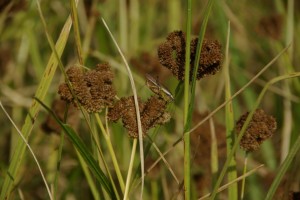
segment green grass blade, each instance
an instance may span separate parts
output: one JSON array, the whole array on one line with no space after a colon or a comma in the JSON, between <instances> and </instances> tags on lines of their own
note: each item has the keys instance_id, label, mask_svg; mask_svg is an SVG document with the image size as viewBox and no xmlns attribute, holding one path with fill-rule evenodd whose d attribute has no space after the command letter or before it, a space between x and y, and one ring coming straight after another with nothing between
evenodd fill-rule
<instances>
[{"instance_id":1,"label":"green grass blade","mask_svg":"<svg viewBox=\"0 0 300 200\"><path fill-rule=\"evenodd\" d=\"M215 185L214 186L214 190L213 188L211 199L213 199L216 197L217 191L223 179L235 152L246 130L248 125L250 122L255 111L258 107L262 100L266 92L272 84L277 83L277 82L291 78L298 77L300 76L300 72L296 73L293 73L277 77L268 82L263 89L257 99L254 106L253 106L252 110L249 114L237 138L234 144L230 153L227 158L223 168Z\"/></svg>"},{"instance_id":2,"label":"green grass blade","mask_svg":"<svg viewBox=\"0 0 300 200\"><path fill-rule=\"evenodd\" d=\"M225 107L225 111L226 131L226 140L227 152L227 156L229 156L230 151L231 151L236 138L235 134L234 133L234 115L232 103L233 102L229 102ZM225 100L227 101L232 98L231 97L231 92L229 66L229 47L230 27L230 23L228 23L228 30L226 46L225 60L224 65L225 87ZM229 165L230 172L229 170L228 173L228 182L230 182L236 179L237 177L236 165L235 156L234 156ZM238 199L238 192L237 183L233 183L228 189L228 198L232 200L237 199Z\"/></svg>"},{"instance_id":3,"label":"green grass blade","mask_svg":"<svg viewBox=\"0 0 300 200\"><path fill-rule=\"evenodd\" d=\"M199 66L202 43L206 29L207 24L209 15L214 1L212 0L209 1L205 10L204 16L204 20L201 27L199 35L197 47L196 60L194 68L192 80L191 87L189 87L190 81L190 42L191 20L191 0L188 0L188 10L187 15L188 19L187 22L186 53L185 73L184 88L184 121L184 178L184 183L185 199L190 199L191 195L190 194L190 140L190 133L189 131L191 123L192 115L194 109L195 91L197 71ZM189 89L191 89L191 96L189 101Z\"/></svg>"},{"instance_id":4,"label":"green grass blade","mask_svg":"<svg viewBox=\"0 0 300 200\"><path fill-rule=\"evenodd\" d=\"M16 176L22 162L26 147L22 139L18 139L12 159L5 177L4 184L3 182L1 193L0 200L9 199L12 188L13 187L14 179ZM35 95L38 98L42 100L44 99L47 93L55 72L58 64L58 62L53 52L52 53L46 67L45 71L37 89ZM24 136L27 140L30 134L34 124L36 118L40 109L40 105L34 100L25 119L25 121L21 130ZM69 34L72 23L70 16L66 22L57 41L56 46L57 53L61 56L66 44Z\"/></svg>"},{"instance_id":5,"label":"green grass blade","mask_svg":"<svg viewBox=\"0 0 300 200\"><path fill-rule=\"evenodd\" d=\"M116 199L116 197L108 178L106 176L100 168L90 152L89 152L87 147L72 128L66 124L62 124L60 121L60 124L72 142L72 143L76 148L77 150L84 159L87 164L91 170L92 172L99 181L100 183L107 192L111 197L112 199Z\"/></svg>"},{"instance_id":6,"label":"green grass blade","mask_svg":"<svg viewBox=\"0 0 300 200\"><path fill-rule=\"evenodd\" d=\"M269 190L265 199L265 200L269 200L273 199L274 193L275 195L276 190L280 183L280 182L282 179L287 170L290 166L293 159L298 151L299 151L300 147L300 135L299 135L296 141L290 151L286 158L280 167L278 171L274 181L273 181L271 186Z\"/></svg>"},{"instance_id":7,"label":"green grass blade","mask_svg":"<svg viewBox=\"0 0 300 200\"><path fill-rule=\"evenodd\" d=\"M42 102L39 99L35 98L37 102L41 104L54 118L56 121L61 127L69 138L76 149L80 154L87 164L92 172L103 187L109 195L110 195L111 199L116 199L115 193L109 180L100 168L98 164L91 153L89 151L87 147L73 129L69 125L62 123L50 108L49 108Z\"/></svg>"},{"instance_id":8,"label":"green grass blade","mask_svg":"<svg viewBox=\"0 0 300 200\"><path fill-rule=\"evenodd\" d=\"M197 77L196 79L198 68L199 68L200 56L202 45L207 26L208 20L212 6L213 6L214 0L210 0L207 5L205 11L204 15L204 19L202 23L198 38L198 41L195 62L192 80L191 87L191 98L189 106L189 115L188 122L191 122L191 119L194 108L195 92Z\"/></svg>"},{"instance_id":9,"label":"green grass blade","mask_svg":"<svg viewBox=\"0 0 300 200\"><path fill-rule=\"evenodd\" d=\"M71 13L72 19L74 26L73 26L75 38L76 47L78 58L80 64L83 65L83 56L81 42L79 26L78 20L77 7L75 0L70 0L71 9Z\"/></svg>"},{"instance_id":10,"label":"green grass blade","mask_svg":"<svg viewBox=\"0 0 300 200\"><path fill-rule=\"evenodd\" d=\"M185 199L190 199L191 197L191 182L190 178L191 174L191 165L190 167L191 158L190 154L191 150L190 139L190 134L185 132L189 131L190 123L189 119L192 114L191 111L189 114L189 106L190 100L189 102L190 96L189 98L190 88L190 56L191 30L191 26L192 18L191 20L192 10L191 12L192 6L192 2L193 1L189 0L187 2L187 18L186 35L186 39L185 66L184 87L184 114L183 112L184 120L184 131L183 135L184 139L184 193Z\"/></svg>"}]
</instances>

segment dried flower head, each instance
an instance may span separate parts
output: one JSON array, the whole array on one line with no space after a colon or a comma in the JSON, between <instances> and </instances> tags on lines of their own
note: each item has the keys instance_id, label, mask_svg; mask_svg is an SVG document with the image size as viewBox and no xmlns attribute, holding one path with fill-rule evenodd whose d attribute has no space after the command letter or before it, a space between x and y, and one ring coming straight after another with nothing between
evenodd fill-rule
<instances>
[{"instance_id":1,"label":"dried flower head","mask_svg":"<svg viewBox=\"0 0 300 200\"><path fill-rule=\"evenodd\" d=\"M179 80L184 80L185 53L185 49L186 43L185 34L181 31L174 31L167 36L167 40L158 47L158 55L160 63L167 68L170 69L174 76ZM197 73L197 80L198 80L208 75L212 75L216 73L220 69L221 65L222 58L221 47L220 43L217 41L213 41L205 39L204 38L201 52L199 66ZM198 38L196 38L191 41L190 49L191 47L190 63L191 67L190 74L190 78L192 75L195 61Z\"/></svg>"},{"instance_id":2,"label":"dried flower head","mask_svg":"<svg viewBox=\"0 0 300 200\"><path fill-rule=\"evenodd\" d=\"M145 135L149 129L157 125L164 124L170 120L170 115L165 111L167 103L166 101L156 96L151 96L145 103L138 99L139 107L141 118L142 127L143 135ZM119 100L114 106L114 107L109 109L108 116L108 120L115 122L119 119L122 118L123 125L128 131L130 137L134 138L138 138L138 129L136 115L134 100L133 96L128 97L124 97Z\"/></svg>"},{"instance_id":3,"label":"dried flower head","mask_svg":"<svg viewBox=\"0 0 300 200\"><path fill-rule=\"evenodd\" d=\"M95 69L89 71L85 73L83 71L80 67L73 66L68 69L66 73L72 85L72 88L80 104L90 113L99 112L105 107L112 107L116 93L112 85L113 75L109 66L107 62L103 64L98 64ZM60 94L62 100L73 103L76 106L78 106L67 84L63 82L59 87L58 93Z\"/></svg>"},{"instance_id":4,"label":"dried flower head","mask_svg":"<svg viewBox=\"0 0 300 200\"><path fill-rule=\"evenodd\" d=\"M240 143L241 148L245 150L246 151L254 151L259 149L259 147L262 143L262 142L271 137L274 133L277 127L277 125L276 121L274 117L266 114L263 109L257 109L254 113L252 118L246 130L246 131L241 140ZM242 115L236 124L236 128L237 134L239 134L249 114L249 112L245 113L247 114Z\"/></svg>"},{"instance_id":5,"label":"dried flower head","mask_svg":"<svg viewBox=\"0 0 300 200\"><path fill-rule=\"evenodd\" d=\"M220 43L216 40L212 41L205 39L203 41L201 53L200 58L199 67L197 73L197 80L198 80L206 76L213 75L217 73L220 69L221 68L222 56L221 47ZM193 71L196 54L198 40L197 38L193 40L192 39L191 44L192 47L191 52L191 72ZM192 76L192 73L189 75Z\"/></svg>"},{"instance_id":6,"label":"dried flower head","mask_svg":"<svg viewBox=\"0 0 300 200\"><path fill-rule=\"evenodd\" d=\"M129 96L131 97L123 97L118 101L117 101L113 107L109 109L108 116L108 120L111 121L115 122L121 118L122 118L123 126L128 130L129 134L131 137L135 137L136 134L137 136L138 128L136 117L136 113L134 101L134 96ZM142 99L138 98L139 109L141 113L144 109L145 105L141 100ZM143 133L145 133L145 131L143 128Z\"/></svg>"},{"instance_id":7,"label":"dried flower head","mask_svg":"<svg viewBox=\"0 0 300 200\"><path fill-rule=\"evenodd\" d=\"M41 127L44 132L48 134L49 132L49 134L53 132L58 134L61 132L61 128L59 124L55 121L51 115L49 114L44 122ZM59 120L64 121L64 117L66 108L67 106L65 101L58 99L57 99L53 101L51 107L53 111L59 119ZM71 125L71 126L76 128L78 124L79 119L78 110L71 104L68 108L67 119L66 123Z\"/></svg>"},{"instance_id":8,"label":"dried flower head","mask_svg":"<svg viewBox=\"0 0 300 200\"><path fill-rule=\"evenodd\" d=\"M167 40L158 47L158 55L160 63L171 71L175 77L176 77L180 80L184 80L184 74L185 54L185 45L186 45L184 32L180 31L174 31L167 36Z\"/></svg>"}]
</instances>

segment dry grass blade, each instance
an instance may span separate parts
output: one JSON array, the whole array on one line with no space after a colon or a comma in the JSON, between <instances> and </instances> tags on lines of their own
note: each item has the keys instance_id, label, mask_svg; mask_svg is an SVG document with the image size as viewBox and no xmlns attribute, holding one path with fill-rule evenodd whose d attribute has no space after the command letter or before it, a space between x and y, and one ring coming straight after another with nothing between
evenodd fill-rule
<instances>
[{"instance_id":1,"label":"dry grass blade","mask_svg":"<svg viewBox=\"0 0 300 200\"><path fill-rule=\"evenodd\" d=\"M205 122L209 119L216 113L226 105L230 102L242 92L252 83L265 71L273 64L274 64L277 59L291 46L289 45L280 52L279 52L277 56L270 61L264 68L246 84L226 101L223 103L210 113L202 120L191 129L190 132L192 132L194 131ZM182 140L183 142L183 137L181 137L173 143L173 145L167 150L163 153L163 157L164 156L171 152L177 144L179 144ZM160 160L162 158L158 158L155 162L157 164Z\"/></svg>"},{"instance_id":2,"label":"dry grass blade","mask_svg":"<svg viewBox=\"0 0 300 200\"><path fill-rule=\"evenodd\" d=\"M11 190L13 185L14 180L11 178L16 176L24 156L26 146L21 137L17 142L13 156L8 169L8 173L7 173L2 187L0 199L5 199L5 198L9 199ZM44 99L47 93L49 88L55 72L58 65L58 62L53 51L52 53L46 67L45 71L34 96L42 100ZM29 113L26 117L21 131L26 140L28 139L34 124L36 118L38 114L40 109L40 105L34 100L28 112ZM71 16L66 21L60 35L55 47L59 56L61 56L66 44L72 24Z\"/></svg>"},{"instance_id":3,"label":"dry grass blade","mask_svg":"<svg viewBox=\"0 0 300 200\"><path fill-rule=\"evenodd\" d=\"M137 115L138 132L139 136L140 155L141 163L141 171L142 179L141 196L141 200L142 198L143 191L144 185L144 160L143 141L143 136L142 129L140 112L138 104L137 94L135 85L131 71L126 59L113 36L104 19L102 17L102 21L110 35L120 54L125 64L128 74L132 88L134 98L136 115ZM127 178L124 199L128 199L127 198L126 194L128 194L130 178L132 177L128 176ZM128 175L132 173L130 171ZM132 171L132 169L128 169L131 171Z\"/></svg>"},{"instance_id":4,"label":"dry grass blade","mask_svg":"<svg viewBox=\"0 0 300 200\"><path fill-rule=\"evenodd\" d=\"M233 95L232 95L230 99L229 99L223 103L213 111L206 117L192 128L190 131L191 132L195 131L196 129L211 117L217 112L221 109L227 104L230 102L237 96L242 92L250 85L264 72L271 66L275 63L282 54L287 51L290 46L289 44L288 46L283 49L283 50L279 52L277 56L272 59L264 68L260 71L246 84Z\"/></svg>"},{"instance_id":5,"label":"dry grass blade","mask_svg":"<svg viewBox=\"0 0 300 200\"><path fill-rule=\"evenodd\" d=\"M220 187L217 191L218 192L220 192L226 189L231 185L242 180L243 179L251 175L259 169L264 166L263 164L253 169L241 176L236 179L235 180L228 183ZM198 200L202 200L207 198L210 197L211 193L210 193L206 195L205 195L198 199Z\"/></svg>"},{"instance_id":6,"label":"dry grass blade","mask_svg":"<svg viewBox=\"0 0 300 200\"><path fill-rule=\"evenodd\" d=\"M17 126L7 112L0 101L0 106L9 120L15 128L17 131L19 135L22 139L28 148L34 159L36 163L38 168L41 175L46 188L50 199L53 200L53 198L49 187L45 178L44 174L38 161L32 149L27 141Z\"/></svg>"}]
</instances>

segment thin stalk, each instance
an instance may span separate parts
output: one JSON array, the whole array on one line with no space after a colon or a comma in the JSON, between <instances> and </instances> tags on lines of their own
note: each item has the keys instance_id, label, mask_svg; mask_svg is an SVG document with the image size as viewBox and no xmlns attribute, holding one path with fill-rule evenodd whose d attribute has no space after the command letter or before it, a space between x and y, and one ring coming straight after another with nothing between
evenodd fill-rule
<instances>
[{"instance_id":1,"label":"thin stalk","mask_svg":"<svg viewBox=\"0 0 300 200\"><path fill-rule=\"evenodd\" d=\"M93 197L95 200L99 200L100 198L99 194L98 189L90 172L88 166L84 160L84 159L80 154L80 152L76 149L75 149L80 165L83 171L89 186L90 191L91 190ZM112 184L115 189L113 182L112 183ZM116 195L117 197L119 196L117 195ZM107 194L106 192L105 194Z\"/></svg>"},{"instance_id":2,"label":"thin stalk","mask_svg":"<svg viewBox=\"0 0 300 200\"><path fill-rule=\"evenodd\" d=\"M212 179L212 183L214 183L216 179L216 175L218 171L219 167L218 158L218 147L216 134L215 129L214 123L212 118L210 118L209 121L211 136L211 150L210 148L211 154L211 165Z\"/></svg>"},{"instance_id":3,"label":"thin stalk","mask_svg":"<svg viewBox=\"0 0 300 200\"><path fill-rule=\"evenodd\" d=\"M150 184L151 184L151 199L154 200L159 200L158 184L156 180L152 180Z\"/></svg>"},{"instance_id":4,"label":"thin stalk","mask_svg":"<svg viewBox=\"0 0 300 200\"><path fill-rule=\"evenodd\" d=\"M274 199L273 197L281 181L281 180L289 167L297 152L299 151L300 147L300 136L298 136L298 137L290 151L285 160L280 167L277 173L277 175L270 188L265 199L266 200L270 200Z\"/></svg>"},{"instance_id":5,"label":"thin stalk","mask_svg":"<svg viewBox=\"0 0 300 200\"><path fill-rule=\"evenodd\" d=\"M292 112L292 105L290 100L286 98L285 98L283 102L284 109L283 122L282 134L281 157L281 163L283 162L288 154L290 148L290 144L292 127L292 117L293 119ZM288 56L291 61L293 60L293 41L292 43L294 33L294 0L288 0L287 7L287 16L286 39L285 43L287 44L291 43L291 47L287 52ZM288 94L291 93L290 90L289 82L284 80L283 84L283 88ZM279 67L283 68L279 70L282 71L286 72L286 63L283 63L285 64Z\"/></svg>"},{"instance_id":6,"label":"thin stalk","mask_svg":"<svg viewBox=\"0 0 300 200\"><path fill-rule=\"evenodd\" d=\"M233 131L234 129L234 113L233 109L232 102L230 102L225 106L225 110L226 132L226 137L227 157L232 148L232 144L233 144L236 138L236 136ZM229 66L229 49L230 41L229 43L230 37L230 22L228 22L226 46L224 68L225 90L225 99L228 100L231 98L231 92ZM237 177L236 164L235 157L231 162L229 167L231 171L228 171L228 180L229 182L236 179ZM237 183L235 183L230 186L228 190L228 198L232 200L237 199L238 199L238 188Z\"/></svg>"},{"instance_id":7,"label":"thin stalk","mask_svg":"<svg viewBox=\"0 0 300 200\"><path fill-rule=\"evenodd\" d=\"M221 109L227 104L230 102L237 96L242 92L250 85L264 72L277 61L279 57L283 55L290 46L289 44L288 46L283 49L283 50L278 53L276 57L275 57L264 67L256 74L255 75L250 81L241 88L234 94L232 95L230 99L227 100L219 106L207 116L201 121L193 127L190 131L191 132L195 131L196 129L210 118L217 112ZM181 138L174 142L174 144L177 143L183 139Z\"/></svg>"},{"instance_id":8,"label":"thin stalk","mask_svg":"<svg viewBox=\"0 0 300 200\"><path fill-rule=\"evenodd\" d=\"M230 185L235 184L241 180L245 178L258 171L258 169L259 169L265 165L261 165L251 170L245 174L230 182L222 186L218 189L218 192L220 192L228 188ZM198 200L202 200L207 198L210 197L211 193L207 194L198 199Z\"/></svg>"},{"instance_id":9,"label":"thin stalk","mask_svg":"<svg viewBox=\"0 0 300 200\"><path fill-rule=\"evenodd\" d=\"M141 169L142 183L141 190L141 194L140 199L142 199L143 192L144 186L144 156L143 141L143 137L142 128L141 119L138 101L136 88L135 85L134 79L127 61L125 58L125 57L117 43L115 39L107 25L104 19L102 17L102 21L104 25L112 39L118 51L121 56L126 68L131 85L134 98L135 108L137 123L138 128L138 132L140 151ZM129 168L128 175L132 173L132 168ZM126 187L129 187L129 184L128 186L126 182Z\"/></svg>"},{"instance_id":10,"label":"thin stalk","mask_svg":"<svg viewBox=\"0 0 300 200\"><path fill-rule=\"evenodd\" d=\"M100 143L99 138L96 133L96 131L94 131L91 129L93 141L95 142L98 152L97 157L98 155L98 160L102 160L104 167L109 178L115 193L116 195L117 193L117 197L119 200L119 196L113 179L109 170L109 168L105 160L104 155L100 147ZM100 117L98 122L98 118L97 121L99 125L100 123L101 130L104 130L102 123L100 119ZM97 115L99 114L94 114Z\"/></svg>"},{"instance_id":11,"label":"thin stalk","mask_svg":"<svg viewBox=\"0 0 300 200\"><path fill-rule=\"evenodd\" d=\"M60 134L60 141L59 148L57 154L58 155L57 160L57 165L55 174L54 183L54 188L53 195L56 200L57 198L57 192L58 182L60 167L62 155L63 146L64 142L64 138L65 134L64 131L61 131Z\"/></svg>"},{"instance_id":12,"label":"thin stalk","mask_svg":"<svg viewBox=\"0 0 300 200\"><path fill-rule=\"evenodd\" d=\"M245 156L244 165L243 174L246 174L247 170L248 157L249 153L247 152L245 152ZM241 194L241 200L245 199L244 198L245 184L246 179L244 178L242 179Z\"/></svg>"},{"instance_id":13,"label":"thin stalk","mask_svg":"<svg viewBox=\"0 0 300 200\"><path fill-rule=\"evenodd\" d=\"M85 34L85 36L83 40L82 48L83 52L82 59L84 64L86 59L89 53L90 45L92 40L92 36L95 28L96 20L96 15L91 15L89 19ZM93 1L91 10L96 10L97 2L98 1Z\"/></svg>"},{"instance_id":14,"label":"thin stalk","mask_svg":"<svg viewBox=\"0 0 300 200\"><path fill-rule=\"evenodd\" d=\"M74 31L76 47L78 58L80 64L83 65L83 56L81 44L80 32L78 20L77 9L77 2L76 4L75 0L70 0L71 10L71 14L74 27L73 26Z\"/></svg>"},{"instance_id":15,"label":"thin stalk","mask_svg":"<svg viewBox=\"0 0 300 200\"><path fill-rule=\"evenodd\" d=\"M191 198L191 187L190 178L191 174L190 169L190 149L191 151L190 142L190 135L187 131L189 130L188 111L189 113L189 96L190 68L190 50L191 30L191 26L192 18L191 20L192 10L192 0L188 0L187 5L187 15L186 36L186 43L185 62L185 66L184 87L184 138L184 187L185 199L188 200Z\"/></svg>"},{"instance_id":16,"label":"thin stalk","mask_svg":"<svg viewBox=\"0 0 300 200\"><path fill-rule=\"evenodd\" d=\"M135 55L138 49L139 41L139 0L131 0L130 3L130 40L129 38L130 44L130 53L131 55ZM127 53L129 53L128 51Z\"/></svg>"},{"instance_id":17,"label":"thin stalk","mask_svg":"<svg viewBox=\"0 0 300 200\"><path fill-rule=\"evenodd\" d=\"M171 32L180 28L181 18L181 17L178 13L182 12L181 11L181 1L179 0L167 0L168 12L168 25L167 23L168 28L168 32Z\"/></svg>"},{"instance_id":18,"label":"thin stalk","mask_svg":"<svg viewBox=\"0 0 300 200\"><path fill-rule=\"evenodd\" d=\"M204 36L210 12L214 1L212 0L209 1L206 7L204 15L204 19L199 33L195 63L193 71L193 75L191 84L191 88L189 85L190 77L190 42L191 20L191 12L192 14L191 7L192 2L193 1L189 0L187 8L187 28L186 33L187 31L186 46L185 67L185 71L184 94L184 137L183 135L184 141L184 183L185 199L191 199L190 191L191 190L190 179L190 127L192 115L194 108L195 91L196 85L196 79L197 73L199 66L200 56L202 47L202 43ZM189 99L189 89L191 89L191 96Z\"/></svg>"},{"instance_id":19,"label":"thin stalk","mask_svg":"<svg viewBox=\"0 0 300 200\"><path fill-rule=\"evenodd\" d=\"M112 145L110 138L104 127L100 118L99 114L95 114L97 122L101 130L103 136L107 144L108 148L116 173L120 186L121 189L124 194L125 189L125 185L124 182L119 165L117 161L113 146Z\"/></svg>"},{"instance_id":20,"label":"thin stalk","mask_svg":"<svg viewBox=\"0 0 300 200\"><path fill-rule=\"evenodd\" d=\"M192 128L189 132L192 133L200 126L213 116L215 114L219 111L230 102L240 94L250 85L265 71L277 61L279 57L283 55L289 47L290 45L286 47L281 51L280 51L276 57L275 57L265 66L250 80L241 88L235 93L231 96L231 98L227 100L220 105L210 113L201 121ZM170 148L169 148L161 155L165 156L169 153L179 144L183 141L184 137L181 137L175 141ZM158 163L161 159L161 157L160 157L153 163ZM267 84L268 83L264 84L267 85Z\"/></svg>"},{"instance_id":21,"label":"thin stalk","mask_svg":"<svg viewBox=\"0 0 300 200\"><path fill-rule=\"evenodd\" d=\"M122 0L119 0L119 18L120 24L119 22L120 28L119 34L120 32L120 46L123 52L124 51L126 54L128 50L128 23L127 10L126 1Z\"/></svg>"},{"instance_id":22,"label":"thin stalk","mask_svg":"<svg viewBox=\"0 0 300 200\"><path fill-rule=\"evenodd\" d=\"M18 139L17 143L15 147L14 153L12 158L3 183L2 185L0 199L9 199L13 185L17 172L18 172L22 162L26 148L26 146L22 139ZM44 73L43 78L40 82L34 96L44 100L49 88L58 64L55 53L52 51L51 55L49 59ZM25 121L22 127L21 131L24 137L27 138L30 136L36 118L38 114L40 109L40 105L34 100L26 116ZM66 21L64 26L58 39L55 46L57 50L58 58L60 57L65 47L66 43L72 23L70 16ZM39 7L39 2L37 1Z\"/></svg>"},{"instance_id":23,"label":"thin stalk","mask_svg":"<svg viewBox=\"0 0 300 200\"><path fill-rule=\"evenodd\" d=\"M64 142L65 133L66 132L62 131L60 133L60 141L59 148L57 154L57 163L55 175L54 180L54 184L53 195L56 200L57 198L57 192L58 182L60 167L62 155L63 148ZM66 123L67 119L68 112L69 108L69 104L68 103L64 114L64 123Z\"/></svg>"},{"instance_id":24,"label":"thin stalk","mask_svg":"<svg viewBox=\"0 0 300 200\"><path fill-rule=\"evenodd\" d=\"M130 182L131 177L132 173L133 166L135 153L136 153L137 141L137 139L134 139L133 142L133 146L131 156L128 172L126 182L126 186L124 194L124 196L123 200L127 200L128 198Z\"/></svg>"},{"instance_id":25,"label":"thin stalk","mask_svg":"<svg viewBox=\"0 0 300 200\"><path fill-rule=\"evenodd\" d=\"M36 157L32 149L26 139L23 135L22 133L13 121L3 106L1 100L0 102L0 106L3 111L9 120L10 121L17 131L19 135L22 139L23 141L26 145L33 157L35 162L36 162L37 166L42 178L44 183L49 196L50 200L53 200L53 196L52 195L49 187L45 178L44 174Z\"/></svg>"},{"instance_id":26,"label":"thin stalk","mask_svg":"<svg viewBox=\"0 0 300 200\"><path fill-rule=\"evenodd\" d=\"M212 192L211 199L213 199L216 197L217 191L224 177L229 165L238 146L246 130L249 123L250 122L255 111L258 107L261 101L269 87L271 85L277 82L291 78L298 77L300 76L300 72L296 73L293 73L285 75L279 76L275 78L268 82L261 92L254 105L251 112L249 114L235 142L229 155L226 160L226 161Z\"/></svg>"}]
</instances>

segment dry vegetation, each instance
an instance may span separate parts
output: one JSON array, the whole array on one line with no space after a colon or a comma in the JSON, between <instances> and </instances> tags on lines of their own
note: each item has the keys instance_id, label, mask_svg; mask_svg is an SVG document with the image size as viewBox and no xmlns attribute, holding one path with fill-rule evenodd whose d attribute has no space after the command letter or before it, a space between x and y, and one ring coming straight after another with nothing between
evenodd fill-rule
<instances>
[{"instance_id":1,"label":"dry vegetation","mask_svg":"<svg viewBox=\"0 0 300 200\"><path fill-rule=\"evenodd\" d=\"M80 139L96 164L104 173L117 198L122 199L127 187L126 178L130 170L131 154L139 137L137 115L133 93L124 64L101 20L104 18L129 63L136 85L144 145L145 173L143 199L183 199L184 153L182 138L184 130L184 103L183 82L185 77L186 47L187 40L186 27L186 1L175 0L161 1L154 0L138 1L94 0L80 1L76 10L79 27L73 25L70 34L60 35L62 29L72 11L68 1L40 1L49 34L55 42L60 38L65 38L67 42L59 46L63 52L58 54L64 70L57 67L56 59L50 46L35 1L5 1L0 1L0 100L17 126L22 130L38 159L55 199L109 199L109 193L92 170L88 170L89 163L84 157L69 134L65 134L66 128L57 122L50 113L32 98L37 97L50 107L60 121L69 125ZM246 178L246 184L238 183L238 195L244 194L244 199L264 199L279 172L280 167L293 147L297 149L287 171L279 182L275 197L279 199L300 199L300 156L299 145L300 93L299 68L300 1L256 1L229 1L219 0L213 4L202 46L196 78L197 82L191 122L191 199L197 199L212 191L232 147L251 111L253 115L234 155L236 163L227 168L240 176L261 164L265 165ZM28 151L19 157L14 154L22 142L15 129L1 110L0 121L0 185L1 199L48 199L47 192L37 166ZM205 0L194 0L192 6L192 25L190 43L190 84L195 68L199 30L204 19ZM140 151L136 148L128 195L130 199L139 199L141 190ZM228 113L225 106L214 113L215 109L246 84L269 62L291 43L290 48L233 100ZM257 100L269 80L290 74L291 79L284 79L271 85L256 107ZM217 195L218 199L230 199L232 194L226 190ZM9 169L15 161L19 161L16 174L11 176ZM6 194L3 187L11 177L15 180ZM228 44L227 37L230 20L230 39ZM226 69L229 73L230 82L226 81ZM229 181L226 175L221 185ZM163 152L168 153L157 162ZM41 106L33 111L35 104ZM26 130L26 119L30 125ZM229 88L232 92L226 97ZM294 2L293 8L288 6ZM213 112L213 116L206 119ZM226 55L226 46L229 50Z\"/></svg>"}]
</instances>

